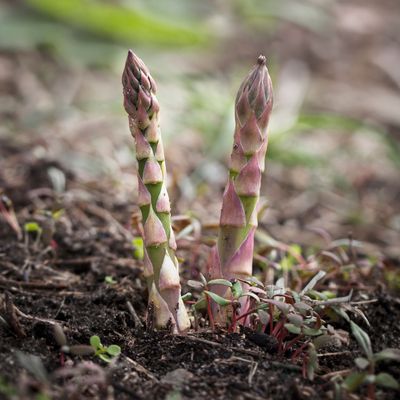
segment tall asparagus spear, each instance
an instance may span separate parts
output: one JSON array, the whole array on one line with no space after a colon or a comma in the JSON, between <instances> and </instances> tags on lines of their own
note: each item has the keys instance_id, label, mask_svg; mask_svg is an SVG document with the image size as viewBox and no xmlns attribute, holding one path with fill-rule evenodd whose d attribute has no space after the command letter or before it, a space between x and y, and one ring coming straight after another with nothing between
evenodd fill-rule
<instances>
[{"instance_id":1,"label":"tall asparagus spear","mask_svg":"<svg viewBox=\"0 0 400 400\"><path fill-rule=\"evenodd\" d=\"M231 155L229 177L225 190L220 218L220 226L217 249L215 260L217 270L226 279L240 278L244 279L252 275L252 267L255 230L258 224L257 217L257 207L260 193L261 179L264 168L264 161L268 142L267 127L273 103L272 83L266 65L266 60L264 56L260 56L256 64L241 85L236 98L235 107L235 126L233 150Z\"/></svg>"},{"instance_id":2,"label":"tall asparagus spear","mask_svg":"<svg viewBox=\"0 0 400 400\"><path fill-rule=\"evenodd\" d=\"M129 50L122 79L125 109L129 117L129 126L136 143L136 155L138 163L138 202L142 213L145 250L145 274L149 289L149 308L154 315L155 326L161 328L171 325L175 332L180 332L189 328L190 324L186 310L181 298L181 288L179 276L179 265L175 254L176 244L171 224L170 204L166 186L166 171L163 146L159 126L159 107L156 96L156 85L143 61L136 56L133 52Z\"/></svg>"}]
</instances>

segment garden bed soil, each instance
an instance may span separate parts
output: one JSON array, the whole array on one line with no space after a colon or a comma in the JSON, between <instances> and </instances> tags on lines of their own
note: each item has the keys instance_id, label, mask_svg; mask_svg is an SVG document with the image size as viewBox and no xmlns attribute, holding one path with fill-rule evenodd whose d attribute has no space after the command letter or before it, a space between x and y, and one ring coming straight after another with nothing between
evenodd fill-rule
<instances>
[{"instance_id":1,"label":"garden bed soil","mask_svg":"<svg viewBox=\"0 0 400 400\"><path fill-rule=\"evenodd\" d=\"M301 365L293 364L290 359L272 354L245 332L232 334L207 330L180 335L152 331L138 325L132 307L144 325L146 309L146 287L141 276L142 264L132 258L132 246L128 234L132 205L119 202L106 188L99 185L88 187L78 181L54 160L29 158L25 152L1 144L2 157L19 166L18 174L12 180L5 170L0 171L0 186L3 194L12 200L20 223L41 220L41 226L46 226L46 217L50 220L42 235L49 234L49 238L36 243L35 234L25 234L25 239L18 241L16 232L2 219L0 225L0 277L1 315L9 324L0 323L0 398L12 398L11 393L20 393L14 398L89 399L281 399L314 399L333 398L333 385L330 379L335 372L354 368L354 358L361 353L352 339L349 346L325 349L319 358L320 369L313 382L302 377ZM376 351L388 347L400 348L400 303L398 298L386 293L377 285L374 297L378 301L360 306L372 325L368 330ZM118 344L122 350L121 356L109 365L98 358L61 355L52 331L55 321L62 326L69 344L88 344L91 335L98 335L105 345ZM67 180L63 198L57 195L48 173L50 166L63 172ZM63 215L55 222L39 210L62 210ZM30 359L21 358L20 353L39 356L45 372ZM73 379L61 375L62 365L78 376ZM386 370L399 379L400 371L395 364ZM396 399L399 394L388 390L381 398ZM88 370L85 361L90 360L101 367ZM48 397L35 397L39 393L46 393Z\"/></svg>"}]
</instances>

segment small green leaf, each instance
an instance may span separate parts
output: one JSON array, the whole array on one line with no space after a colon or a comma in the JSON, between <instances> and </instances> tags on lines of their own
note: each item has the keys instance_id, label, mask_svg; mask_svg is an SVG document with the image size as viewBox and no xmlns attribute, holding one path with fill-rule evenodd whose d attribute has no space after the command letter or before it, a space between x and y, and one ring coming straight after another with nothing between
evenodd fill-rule
<instances>
[{"instance_id":1,"label":"small green leaf","mask_svg":"<svg viewBox=\"0 0 400 400\"><path fill-rule=\"evenodd\" d=\"M314 378L316 370L317 371L319 367L318 362L318 358L316 350L313 344L309 342L308 347L308 353L307 372L307 376L311 382Z\"/></svg>"},{"instance_id":2,"label":"small green leaf","mask_svg":"<svg viewBox=\"0 0 400 400\"><path fill-rule=\"evenodd\" d=\"M373 359L373 353L371 343L369 336L363 329L353 322L351 321L350 323L353 336L355 337L359 345L369 360Z\"/></svg>"},{"instance_id":3,"label":"small green leaf","mask_svg":"<svg viewBox=\"0 0 400 400\"><path fill-rule=\"evenodd\" d=\"M101 341L99 337L100 336L95 335L90 337L90 345L97 350L100 346L101 348Z\"/></svg>"},{"instance_id":4,"label":"small green leaf","mask_svg":"<svg viewBox=\"0 0 400 400\"><path fill-rule=\"evenodd\" d=\"M270 314L267 312L261 309L258 309L257 312L258 315L261 323L264 325L268 325L268 324L270 320Z\"/></svg>"},{"instance_id":5,"label":"small green leaf","mask_svg":"<svg viewBox=\"0 0 400 400\"><path fill-rule=\"evenodd\" d=\"M190 300L193 296L191 292L189 292L181 296L182 301L184 302Z\"/></svg>"},{"instance_id":6,"label":"small green leaf","mask_svg":"<svg viewBox=\"0 0 400 400\"><path fill-rule=\"evenodd\" d=\"M208 285L222 285L230 287L232 287L232 283L230 281L223 279L213 279L208 282Z\"/></svg>"},{"instance_id":7,"label":"small green leaf","mask_svg":"<svg viewBox=\"0 0 400 400\"><path fill-rule=\"evenodd\" d=\"M121 347L117 345L113 344L109 346L108 346L106 350L108 354L115 357L121 353Z\"/></svg>"},{"instance_id":8,"label":"small green leaf","mask_svg":"<svg viewBox=\"0 0 400 400\"><path fill-rule=\"evenodd\" d=\"M239 296L239 298L246 297L250 297L254 299L257 303L260 303L260 299L255 293L251 292L245 292Z\"/></svg>"},{"instance_id":9,"label":"small green leaf","mask_svg":"<svg viewBox=\"0 0 400 400\"><path fill-rule=\"evenodd\" d=\"M364 381L367 375L367 373L363 372L355 372L346 377L343 384L344 388L350 392L351 392L355 390L364 383Z\"/></svg>"},{"instance_id":10,"label":"small green leaf","mask_svg":"<svg viewBox=\"0 0 400 400\"><path fill-rule=\"evenodd\" d=\"M72 354L80 356L91 355L95 353L95 351L93 347L92 346L84 345L73 345L69 347L69 352Z\"/></svg>"},{"instance_id":11,"label":"small green leaf","mask_svg":"<svg viewBox=\"0 0 400 400\"><path fill-rule=\"evenodd\" d=\"M293 305L295 309L299 311L302 315L306 315L308 312L308 311L312 310L312 307L309 305L303 302L298 302Z\"/></svg>"},{"instance_id":12,"label":"small green leaf","mask_svg":"<svg viewBox=\"0 0 400 400\"><path fill-rule=\"evenodd\" d=\"M207 281L205 277L202 273L199 273L199 274L201 281L202 282L204 287L208 286L207 285Z\"/></svg>"},{"instance_id":13,"label":"small green leaf","mask_svg":"<svg viewBox=\"0 0 400 400\"><path fill-rule=\"evenodd\" d=\"M64 346L67 344L67 340L64 332L61 326L57 322L53 327L53 334L55 339L57 343L60 347Z\"/></svg>"},{"instance_id":14,"label":"small green leaf","mask_svg":"<svg viewBox=\"0 0 400 400\"><path fill-rule=\"evenodd\" d=\"M336 340L336 339L334 336L326 334L323 334L313 339L313 343L316 349L318 350L322 348Z\"/></svg>"},{"instance_id":15,"label":"small green leaf","mask_svg":"<svg viewBox=\"0 0 400 400\"><path fill-rule=\"evenodd\" d=\"M203 283L198 281L192 280L188 280L187 282L188 286L189 286L196 289L203 289L204 287Z\"/></svg>"},{"instance_id":16,"label":"small green leaf","mask_svg":"<svg viewBox=\"0 0 400 400\"><path fill-rule=\"evenodd\" d=\"M288 314L287 319L288 317L289 322L299 327L301 327L303 324L303 319L300 315L296 314Z\"/></svg>"},{"instance_id":17,"label":"small green leaf","mask_svg":"<svg viewBox=\"0 0 400 400\"><path fill-rule=\"evenodd\" d=\"M301 334L301 328L295 325L290 323L286 323L284 326L290 333L295 334Z\"/></svg>"},{"instance_id":18,"label":"small green leaf","mask_svg":"<svg viewBox=\"0 0 400 400\"><path fill-rule=\"evenodd\" d=\"M388 360L400 361L400 349L388 348L374 354L374 359L375 361Z\"/></svg>"},{"instance_id":19,"label":"small green leaf","mask_svg":"<svg viewBox=\"0 0 400 400\"><path fill-rule=\"evenodd\" d=\"M268 303L271 304L272 304L278 308L284 315L287 315L289 313L290 309L290 308L289 304L284 303L286 302L270 299L266 299L262 300Z\"/></svg>"},{"instance_id":20,"label":"small green leaf","mask_svg":"<svg viewBox=\"0 0 400 400\"><path fill-rule=\"evenodd\" d=\"M134 248L133 253L133 257L138 260L142 260L144 257L144 250L143 239L140 237L134 237L132 241L132 244Z\"/></svg>"},{"instance_id":21,"label":"small green leaf","mask_svg":"<svg viewBox=\"0 0 400 400\"><path fill-rule=\"evenodd\" d=\"M369 360L363 357L357 357L354 361L357 367L362 370L366 369L370 364Z\"/></svg>"},{"instance_id":22,"label":"small green leaf","mask_svg":"<svg viewBox=\"0 0 400 400\"><path fill-rule=\"evenodd\" d=\"M38 223L34 222L28 222L24 224L24 228L25 232L32 232L41 233L42 231L42 229Z\"/></svg>"},{"instance_id":23,"label":"small green leaf","mask_svg":"<svg viewBox=\"0 0 400 400\"><path fill-rule=\"evenodd\" d=\"M304 335L309 336L318 336L322 334L323 333L321 329L315 329L304 326L303 329L303 331Z\"/></svg>"},{"instance_id":24,"label":"small green leaf","mask_svg":"<svg viewBox=\"0 0 400 400\"><path fill-rule=\"evenodd\" d=\"M118 282L111 276L106 276L104 280L105 282L106 283L112 285L112 284L116 284Z\"/></svg>"},{"instance_id":25,"label":"small green leaf","mask_svg":"<svg viewBox=\"0 0 400 400\"><path fill-rule=\"evenodd\" d=\"M98 354L99 358L108 363L111 361L111 357L106 354L99 354L99 356Z\"/></svg>"},{"instance_id":26,"label":"small green leaf","mask_svg":"<svg viewBox=\"0 0 400 400\"><path fill-rule=\"evenodd\" d=\"M206 307L206 301L204 297L203 297L194 304L193 307L196 311L201 311L205 309Z\"/></svg>"},{"instance_id":27,"label":"small green leaf","mask_svg":"<svg viewBox=\"0 0 400 400\"><path fill-rule=\"evenodd\" d=\"M233 297L236 299L237 299L242 295L243 291L242 286L240 282L241 281L235 281L233 284L231 289Z\"/></svg>"},{"instance_id":28,"label":"small green leaf","mask_svg":"<svg viewBox=\"0 0 400 400\"><path fill-rule=\"evenodd\" d=\"M232 303L231 300L228 300L212 292L208 291L205 290L204 293L205 293L209 296L218 304L223 307L231 304Z\"/></svg>"},{"instance_id":29,"label":"small green leaf","mask_svg":"<svg viewBox=\"0 0 400 400\"><path fill-rule=\"evenodd\" d=\"M380 386L386 388L398 390L400 387L399 383L396 380L393 376L387 373L379 373L375 378L375 383Z\"/></svg>"}]
</instances>

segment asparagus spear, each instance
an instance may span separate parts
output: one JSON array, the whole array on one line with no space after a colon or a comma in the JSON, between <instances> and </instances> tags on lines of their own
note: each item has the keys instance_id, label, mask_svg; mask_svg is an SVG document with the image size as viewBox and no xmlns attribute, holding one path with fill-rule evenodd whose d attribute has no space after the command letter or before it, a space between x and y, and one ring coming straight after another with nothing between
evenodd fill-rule
<instances>
[{"instance_id":1,"label":"asparagus spear","mask_svg":"<svg viewBox=\"0 0 400 400\"><path fill-rule=\"evenodd\" d=\"M179 265L175 254L176 244L171 224L170 204L166 184L166 171L164 153L159 124L159 107L156 96L156 85L143 61L129 50L122 78L125 110L128 114L129 126L136 143L136 156L138 163L138 202L141 210L143 222L143 236L145 247L145 273L149 290L149 308L154 316L154 325L159 328L172 327L173 331L180 332L187 330L191 325L184 305L181 299L181 288L179 276Z\"/></svg>"},{"instance_id":2,"label":"asparagus spear","mask_svg":"<svg viewBox=\"0 0 400 400\"><path fill-rule=\"evenodd\" d=\"M220 227L214 267L225 279L246 278L252 275L252 267L255 230L258 224L257 217L257 207L259 199L262 173L264 169L264 161L268 142L267 127L273 103L272 83L266 65L266 60L265 56L259 56L257 63L241 85L236 98L235 107L235 126L233 150L231 154L229 177L225 190L220 218Z\"/></svg>"}]
</instances>

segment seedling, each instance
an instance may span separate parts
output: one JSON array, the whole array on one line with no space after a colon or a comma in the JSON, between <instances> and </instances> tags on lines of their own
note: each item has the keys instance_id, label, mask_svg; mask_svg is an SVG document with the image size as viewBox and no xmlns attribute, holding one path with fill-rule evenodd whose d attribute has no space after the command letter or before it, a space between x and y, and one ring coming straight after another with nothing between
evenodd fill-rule
<instances>
[{"instance_id":1,"label":"seedling","mask_svg":"<svg viewBox=\"0 0 400 400\"><path fill-rule=\"evenodd\" d=\"M109 346L104 346L101 342L99 336L95 335L90 337L90 344L92 348L95 352L95 356L97 356L104 361L108 363L112 361L113 358L118 356L121 352L121 350L120 346L113 344Z\"/></svg>"},{"instance_id":2,"label":"seedling","mask_svg":"<svg viewBox=\"0 0 400 400\"><path fill-rule=\"evenodd\" d=\"M53 334L56 342L60 347L60 363L62 367L65 361L63 356L66 354L71 354L79 356L90 355L95 353L93 347L86 345L69 345L66 337L64 332L62 328L59 324L55 324L53 328Z\"/></svg>"},{"instance_id":3,"label":"seedling","mask_svg":"<svg viewBox=\"0 0 400 400\"><path fill-rule=\"evenodd\" d=\"M368 396L371 400L375 399L376 386L397 390L400 390L400 385L393 376L388 373L383 372L376 374L375 372L377 364L386 361L395 361L400 362L400 350L398 349L387 348L377 353L373 353L370 337L360 326L351 321L350 323L352 333L359 345L365 357L357 357L355 360L355 364L360 371L351 373L344 381L342 385L343 389L352 392L356 390L363 385L367 385L368 389Z\"/></svg>"},{"instance_id":4,"label":"seedling","mask_svg":"<svg viewBox=\"0 0 400 400\"><path fill-rule=\"evenodd\" d=\"M111 276L106 276L104 280L105 282L106 283L110 285L113 285L117 283L117 281Z\"/></svg>"}]
</instances>

